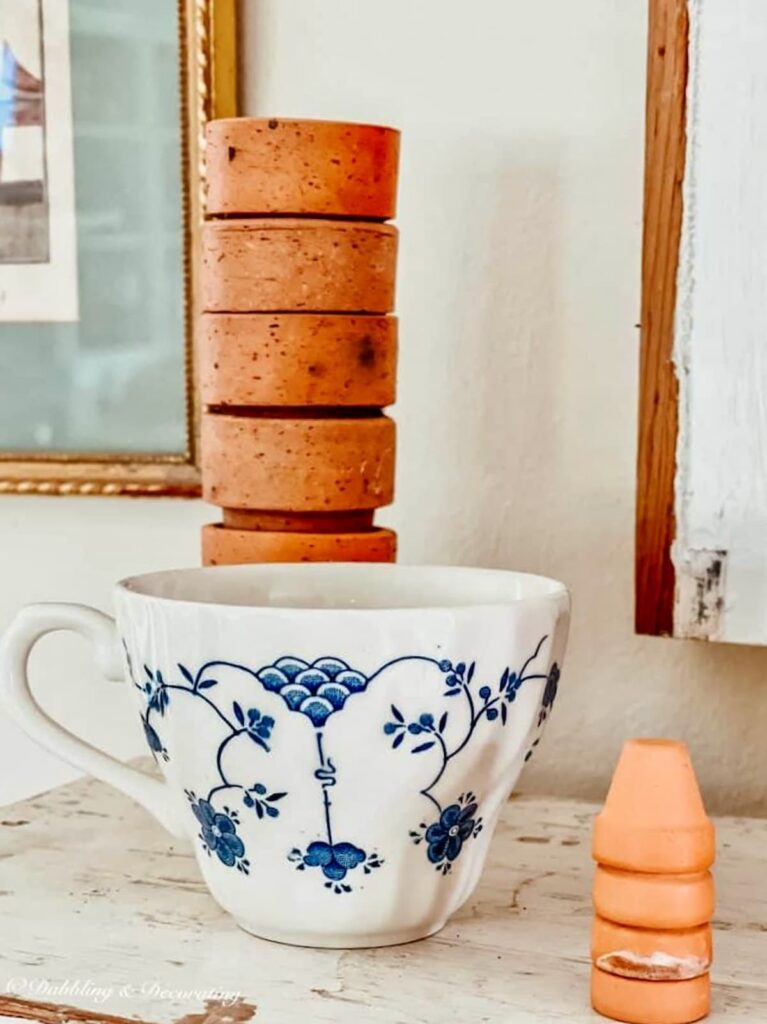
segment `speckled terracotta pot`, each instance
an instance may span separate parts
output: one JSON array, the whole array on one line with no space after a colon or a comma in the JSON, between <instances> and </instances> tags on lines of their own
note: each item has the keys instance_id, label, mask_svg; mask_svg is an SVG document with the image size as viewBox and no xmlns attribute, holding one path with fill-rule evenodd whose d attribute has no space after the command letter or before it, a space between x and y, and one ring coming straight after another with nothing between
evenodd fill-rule
<instances>
[{"instance_id":1,"label":"speckled terracotta pot","mask_svg":"<svg viewBox=\"0 0 767 1024\"><path fill-rule=\"evenodd\" d=\"M709 970L712 958L712 932L709 924L686 930L665 930L627 927L596 917L593 924L591 949L592 961L600 970L626 977L658 981L672 981L698 977Z\"/></svg>"},{"instance_id":2,"label":"speckled terracotta pot","mask_svg":"<svg viewBox=\"0 0 767 1024\"><path fill-rule=\"evenodd\" d=\"M353 418L298 418L205 414L202 426L202 467L203 493L206 500L221 507L291 511L330 511L371 508L389 504L393 499L395 440L395 427L392 420L384 416Z\"/></svg>"},{"instance_id":3,"label":"speckled terracotta pot","mask_svg":"<svg viewBox=\"0 0 767 1024\"><path fill-rule=\"evenodd\" d=\"M710 871L687 875L667 875L626 872L598 866L595 875L593 889L593 902L597 914L612 921L639 927L655 929L661 928L678 929L693 928L711 920L714 912L714 882Z\"/></svg>"},{"instance_id":4,"label":"speckled terracotta pot","mask_svg":"<svg viewBox=\"0 0 767 1024\"><path fill-rule=\"evenodd\" d=\"M591 992L592 1006L601 1014L626 1024L691 1024L707 1015L710 1008L710 982L708 974L693 979L681 981L650 981L624 978L592 967Z\"/></svg>"},{"instance_id":5,"label":"speckled terracotta pot","mask_svg":"<svg viewBox=\"0 0 767 1024\"><path fill-rule=\"evenodd\" d=\"M200 353L200 376L203 400L207 405L228 406L386 406L394 402L397 338L397 323L395 317L315 314L208 314L203 314Z\"/></svg>"},{"instance_id":6,"label":"speckled terracotta pot","mask_svg":"<svg viewBox=\"0 0 767 1024\"><path fill-rule=\"evenodd\" d=\"M400 132L386 127L326 121L280 119L237 118L211 121L207 126L206 170L208 183L207 210L209 215L262 214L332 215L373 219L389 219L395 215Z\"/></svg>"},{"instance_id":7,"label":"speckled terracotta pot","mask_svg":"<svg viewBox=\"0 0 767 1024\"><path fill-rule=\"evenodd\" d=\"M230 529L219 524L210 524L203 527L202 534L203 565L221 565L267 562L341 561L393 562L396 555L396 536L391 530L377 529L353 533L313 533L270 531L257 531Z\"/></svg>"},{"instance_id":8,"label":"speckled terracotta pot","mask_svg":"<svg viewBox=\"0 0 767 1024\"><path fill-rule=\"evenodd\" d=\"M201 286L203 309L214 312L282 311L384 313L393 310L398 232L388 224L307 219L275 218L211 221L204 225L202 235L203 269Z\"/></svg>"}]
</instances>

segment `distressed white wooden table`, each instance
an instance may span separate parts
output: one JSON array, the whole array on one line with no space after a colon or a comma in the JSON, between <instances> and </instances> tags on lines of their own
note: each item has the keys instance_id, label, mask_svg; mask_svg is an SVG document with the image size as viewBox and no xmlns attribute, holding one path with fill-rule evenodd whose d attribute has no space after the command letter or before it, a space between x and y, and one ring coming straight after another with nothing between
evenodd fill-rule
<instances>
[{"instance_id":1,"label":"distressed white wooden table","mask_svg":"<svg viewBox=\"0 0 767 1024\"><path fill-rule=\"evenodd\" d=\"M379 950L334 951L293 948L261 941L244 934L217 908L203 886L189 848L173 843L143 811L100 783L85 780L0 811L0 1016L47 1022L131 1020L161 1024L232 1024L252 1020L274 1024L443 1024L447 1019L467 1024L572 1024L600 1020L588 1007L589 890L592 872L588 846L594 806L570 801L520 799L512 801L499 828L481 884L472 899L439 935L419 943ZM767 820L720 819L713 1022L767 1022Z\"/></svg>"}]
</instances>

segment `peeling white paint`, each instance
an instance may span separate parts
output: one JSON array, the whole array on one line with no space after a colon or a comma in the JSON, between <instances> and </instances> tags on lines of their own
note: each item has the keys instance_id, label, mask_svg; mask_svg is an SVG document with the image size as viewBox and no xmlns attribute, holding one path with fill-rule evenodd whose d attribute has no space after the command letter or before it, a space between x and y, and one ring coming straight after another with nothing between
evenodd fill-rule
<instances>
[{"instance_id":1,"label":"peeling white paint","mask_svg":"<svg viewBox=\"0 0 767 1024\"><path fill-rule=\"evenodd\" d=\"M719 640L726 589L728 553L722 550L685 550L677 564L677 590L675 615L677 636L694 639Z\"/></svg>"},{"instance_id":2,"label":"peeling white paint","mask_svg":"<svg viewBox=\"0 0 767 1024\"><path fill-rule=\"evenodd\" d=\"M677 538L673 552L679 583L675 613L675 634L734 642L767 644L767 174L767 119L763 116L767 105L767 7L762 0L690 0L690 68L687 103L687 152L684 189L684 213L677 285L675 360L680 387L680 425L676 490ZM702 580L695 566L698 552L727 552L727 579L721 594L722 606L703 630L690 597Z\"/></svg>"}]
</instances>

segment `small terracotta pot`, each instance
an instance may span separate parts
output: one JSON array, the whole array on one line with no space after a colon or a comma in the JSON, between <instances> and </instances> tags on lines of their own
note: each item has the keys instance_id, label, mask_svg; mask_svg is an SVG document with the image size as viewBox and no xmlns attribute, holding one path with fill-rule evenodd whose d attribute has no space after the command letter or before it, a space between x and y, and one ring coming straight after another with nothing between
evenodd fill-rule
<instances>
[{"instance_id":1,"label":"small terracotta pot","mask_svg":"<svg viewBox=\"0 0 767 1024\"><path fill-rule=\"evenodd\" d=\"M397 322L395 317L315 314L227 314L205 313L202 318L202 336L200 350L200 375L203 403L219 406L387 406L395 401Z\"/></svg>"},{"instance_id":2,"label":"small terracotta pot","mask_svg":"<svg viewBox=\"0 0 767 1024\"><path fill-rule=\"evenodd\" d=\"M592 961L600 970L625 977L656 981L676 981L699 977L710 969L712 957L712 932L709 924L686 930L664 930L628 927L596 917L593 924L591 950Z\"/></svg>"},{"instance_id":3,"label":"small terracotta pot","mask_svg":"<svg viewBox=\"0 0 767 1024\"><path fill-rule=\"evenodd\" d=\"M710 867L715 857L714 828L706 814L687 747L683 743L669 740L633 739L624 745L602 812L595 821L593 836L593 857L601 864L633 871L665 874L702 872Z\"/></svg>"},{"instance_id":4,"label":"small terracotta pot","mask_svg":"<svg viewBox=\"0 0 767 1024\"><path fill-rule=\"evenodd\" d=\"M265 219L211 221L204 225L202 233L203 267L201 286L203 309L214 312L291 311L322 312L386 313L393 310L397 251L397 233L395 227L386 224L305 219L275 218Z\"/></svg>"},{"instance_id":5,"label":"small terracotta pot","mask_svg":"<svg viewBox=\"0 0 767 1024\"><path fill-rule=\"evenodd\" d=\"M683 929L696 927L711 920L714 912L714 882L710 872L686 875L670 875L634 873L598 866L594 877L593 900L596 913L602 917L622 924L655 929Z\"/></svg>"},{"instance_id":6,"label":"small terracotta pot","mask_svg":"<svg viewBox=\"0 0 767 1024\"><path fill-rule=\"evenodd\" d=\"M237 118L210 121L207 126L206 175L208 187L207 210L209 215L262 214L327 215L373 219L389 219L395 215L398 160L400 135L396 130L380 126L324 121L280 119Z\"/></svg>"},{"instance_id":7,"label":"small terracotta pot","mask_svg":"<svg viewBox=\"0 0 767 1024\"><path fill-rule=\"evenodd\" d=\"M353 533L305 533L270 531L233 530L219 524L209 524L202 528L202 556L204 565L223 565L247 563L276 562L340 561L393 562L396 556L396 535L388 529L375 529Z\"/></svg>"},{"instance_id":8,"label":"small terracotta pot","mask_svg":"<svg viewBox=\"0 0 767 1024\"><path fill-rule=\"evenodd\" d=\"M708 974L693 979L680 981L649 981L624 978L592 967L591 984L591 999L593 1008L602 1015L627 1024L690 1024L705 1017L710 1009L710 978Z\"/></svg>"},{"instance_id":9,"label":"small terracotta pot","mask_svg":"<svg viewBox=\"0 0 767 1024\"><path fill-rule=\"evenodd\" d=\"M206 500L221 507L303 512L309 511L325 512L373 508L388 504L393 500L395 443L395 424L386 416L355 418L295 418L255 416L234 416L207 413L203 416L201 453L203 493Z\"/></svg>"}]
</instances>

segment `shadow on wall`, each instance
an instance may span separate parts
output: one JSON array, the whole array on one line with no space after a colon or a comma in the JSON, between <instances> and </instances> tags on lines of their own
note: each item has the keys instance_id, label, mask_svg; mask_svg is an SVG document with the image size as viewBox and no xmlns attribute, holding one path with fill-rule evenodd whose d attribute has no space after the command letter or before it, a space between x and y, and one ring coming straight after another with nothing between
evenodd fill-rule
<instances>
[{"instance_id":1,"label":"shadow on wall","mask_svg":"<svg viewBox=\"0 0 767 1024\"><path fill-rule=\"evenodd\" d=\"M398 422L398 504L390 518L400 532L401 561L489 565L545 573L565 579L575 593L571 637L557 709L540 752L522 778L522 790L602 800L623 740L632 735L668 735L688 741L711 812L767 813L767 793L761 781L767 768L767 651L635 636L633 626L633 553L638 335L639 226L621 214L626 192L617 189L595 197L592 184L609 153L572 154L538 138L446 140L414 140L405 155L398 307L401 318L400 398L394 414ZM441 168L439 181L407 180L409 161L425 163L427 145L429 165ZM636 250L635 278L613 255ZM573 185L574 159L579 158L577 188ZM451 241L435 251L431 238ZM405 509L419 513L398 521Z\"/></svg>"},{"instance_id":2,"label":"shadow on wall","mask_svg":"<svg viewBox=\"0 0 767 1024\"><path fill-rule=\"evenodd\" d=\"M558 198L556 149L540 140L522 140L512 150L507 140L481 136L444 146L443 173L427 194L415 195L410 187L402 190L408 204L418 209L401 209L400 220L409 225L401 240L399 307L401 318L400 400L395 414L400 422L400 466L399 493L417 489L424 515L404 528L402 560L503 566L511 563L510 552L519 552L523 534L515 511L535 507L538 530L524 530L525 549L544 543L547 499L562 480L562 424L554 397L561 389L561 301L558 295L558 242L562 212ZM450 236L451 246L435 253L428 238ZM416 263L425 256L438 265L421 274ZM429 395L415 394L416 382L431 379ZM440 425L437 448L433 423L436 417ZM405 156L417 164L418 150ZM541 564L541 559L530 556L530 564ZM520 155L536 153L535 161Z\"/></svg>"}]
</instances>

